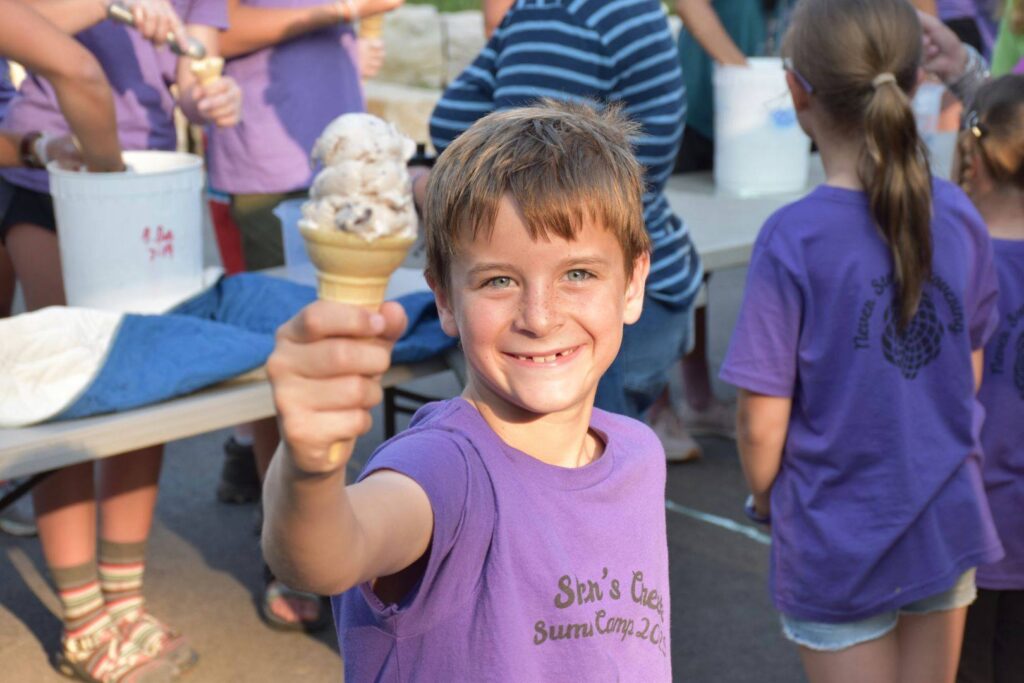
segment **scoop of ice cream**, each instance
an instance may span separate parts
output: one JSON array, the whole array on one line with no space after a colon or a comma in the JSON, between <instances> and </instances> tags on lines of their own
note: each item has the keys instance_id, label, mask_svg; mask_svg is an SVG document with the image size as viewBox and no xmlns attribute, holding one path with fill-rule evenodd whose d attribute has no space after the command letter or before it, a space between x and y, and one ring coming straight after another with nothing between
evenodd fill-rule
<instances>
[{"instance_id":1,"label":"scoop of ice cream","mask_svg":"<svg viewBox=\"0 0 1024 683\"><path fill-rule=\"evenodd\" d=\"M415 153L415 143L400 133L394 125L372 115L363 113L352 113L339 116L326 127L314 145L311 156L325 166L333 166L345 161L394 161L404 163Z\"/></svg>"},{"instance_id":2,"label":"scoop of ice cream","mask_svg":"<svg viewBox=\"0 0 1024 683\"><path fill-rule=\"evenodd\" d=\"M404 164L392 161L380 162L345 161L325 168L316 176L309 195L317 199L332 195L352 196L359 195L382 195L393 193L408 194L410 182L408 172Z\"/></svg>"},{"instance_id":3,"label":"scoop of ice cream","mask_svg":"<svg viewBox=\"0 0 1024 683\"><path fill-rule=\"evenodd\" d=\"M207 85L219 79L223 71L224 63L224 58L217 56L210 56L200 59L192 60L189 66L190 70L194 74L201 85Z\"/></svg>"},{"instance_id":4,"label":"scoop of ice cream","mask_svg":"<svg viewBox=\"0 0 1024 683\"><path fill-rule=\"evenodd\" d=\"M369 241L385 236L406 237L414 237L416 233L417 217L411 201L402 201L394 204L391 197L375 197L349 198L334 195L323 198L311 200L303 204L299 225L303 227L324 230L340 230L355 234Z\"/></svg>"}]
</instances>

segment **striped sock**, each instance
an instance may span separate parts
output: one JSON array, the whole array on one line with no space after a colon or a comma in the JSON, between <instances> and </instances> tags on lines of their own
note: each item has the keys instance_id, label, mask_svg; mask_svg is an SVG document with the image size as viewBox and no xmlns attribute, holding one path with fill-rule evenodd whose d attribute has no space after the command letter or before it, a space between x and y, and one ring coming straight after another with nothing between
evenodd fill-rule
<instances>
[{"instance_id":1,"label":"striped sock","mask_svg":"<svg viewBox=\"0 0 1024 683\"><path fill-rule=\"evenodd\" d=\"M104 599L95 563L91 562L68 568L53 568L51 572L63 610L63 620L66 638L76 639L95 634L110 624L110 619L105 607Z\"/></svg>"},{"instance_id":2,"label":"striped sock","mask_svg":"<svg viewBox=\"0 0 1024 683\"><path fill-rule=\"evenodd\" d=\"M99 549L99 582L108 612L115 622L120 622L129 617L136 617L143 609L142 583L145 566L145 542L129 543L117 543L101 539Z\"/></svg>"}]
</instances>

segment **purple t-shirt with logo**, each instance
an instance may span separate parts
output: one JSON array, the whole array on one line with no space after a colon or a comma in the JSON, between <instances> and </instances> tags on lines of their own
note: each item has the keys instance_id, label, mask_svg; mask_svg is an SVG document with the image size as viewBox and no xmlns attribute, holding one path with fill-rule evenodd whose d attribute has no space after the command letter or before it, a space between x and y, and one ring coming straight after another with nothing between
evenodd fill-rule
<instances>
[{"instance_id":1,"label":"purple t-shirt with logo","mask_svg":"<svg viewBox=\"0 0 1024 683\"><path fill-rule=\"evenodd\" d=\"M999 308L1001 315L999 326L985 349L985 372L979 398L987 413L981 435L984 452L983 476L993 516L1006 552L1005 558L996 563L979 567L975 581L981 587L994 590L1024 590L1024 297L1024 240L993 239L993 244L1000 291Z\"/></svg>"},{"instance_id":2,"label":"purple t-shirt with logo","mask_svg":"<svg viewBox=\"0 0 1024 683\"><path fill-rule=\"evenodd\" d=\"M597 461L577 469L553 467L503 443L470 403L458 398L429 405L418 411L409 429L378 448L362 476L381 469L392 469L413 478L427 493L434 514L434 527L425 574L412 595L401 604L383 605L366 584L332 598L347 680L358 681L556 681L671 681L670 612L666 526L663 496L666 474L663 448L650 429L635 420L594 409L590 428L602 435L607 449Z\"/></svg>"},{"instance_id":3,"label":"purple t-shirt with logo","mask_svg":"<svg viewBox=\"0 0 1024 683\"><path fill-rule=\"evenodd\" d=\"M917 313L904 333L898 332L890 253L871 217L865 193L822 185L804 198L779 210L766 222L755 244L739 318L720 377L751 392L792 398L792 409L780 470L771 492L772 519L771 588L776 607L786 615L826 623L858 620L949 589L966 569L1001 558L1002 551L982 489L980 436L983 411L975 395L970 353L984 346L998 322L997 287L990 242L982 220L964 194L949 182L935 180L932 229L934 246L933 275L925 287Z\"/></svg>"},{"instance_id":4,"label":"purple t-shirt with logo","mask_svg":"<svg viewBox=\"0 0 1024 683\"><path fill-rule=\"evenodd\" d=\"M210 128L208 157L211 187L227 193L281 193L309 187L313 176L309 155L316 139L329 122L341 114L365 111L365 106L358 72L355 34L349 24L339 24L228 61L224 71L239 83L243 93L242 116L239 124L230 128ZM323 4L323 0L243 0L244 5L263 8L296 8Z\"/></svg>"},{"instance_id":5,"label":"purple t-shirt with logo","mask_svg":"<svg viewBox=\"0 0 1024 683\"><path fill-rule=\"evenodd\" d=\"M178 60L167 47L157 48L143 38L133 29L109 20L105 20L77 34L75 38L94 55L102 66L113 91L119 137L122 147L127 150L156 149L165 150L174 149L177 140L172 114L175 104L168 87L176 80L175 66ZM18 95L10 104L1 128L21 132L38 130L50 133L69 133L69 128L61 112L52 86L43 79L30 74L20 86ZM171 4L184 22L223 29L227 27L227 10L225 0L172 0ZM18 168L3 170L3 177L16 185L42 192L48 192L48 177L44 170Z\"/></svg>"}]
</instances>

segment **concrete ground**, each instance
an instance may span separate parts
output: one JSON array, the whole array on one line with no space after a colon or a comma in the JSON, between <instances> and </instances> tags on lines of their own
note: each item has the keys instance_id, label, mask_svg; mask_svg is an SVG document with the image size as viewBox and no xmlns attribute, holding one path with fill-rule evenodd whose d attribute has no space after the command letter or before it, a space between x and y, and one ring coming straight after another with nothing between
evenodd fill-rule
<instances>
[{"instance_id":1,"label":"concrete ground","mask_svg":"<svg viewBox=\"0 0 1024 683\"><path fill-rule=\"evenodd\" d=\"M192 683L267 683L281 681L338 681L344 675L333 632L312 636L274 632L261 623L254 605L260 586L260 562L254 534L254 507L219 505L214 496L226 431L171 443L167 449L157 519L150 543L146 583L149 610L188 635L201 656L198 667L185 678ZM790 683L804 680L795 649L783 640L765 589L769 547L743 533L750 528L740 510L745 491L733 441L706 438L704 460L670 467L666 494L671 577L673 665L676 679L696 683ZM60 628L55 603L37 541L0 536L0 682L48 683L65 680L48 665L48 654L58 646ZM711 286L711 360L717 368L732 328L745 272L740 270L716 274ZM419 382L417 389L438 396L454 394L458 388L452 376L440 376ZM362 461L379 438L379 432L363 439L356 459Z\"/></svg>"}]
</instances>

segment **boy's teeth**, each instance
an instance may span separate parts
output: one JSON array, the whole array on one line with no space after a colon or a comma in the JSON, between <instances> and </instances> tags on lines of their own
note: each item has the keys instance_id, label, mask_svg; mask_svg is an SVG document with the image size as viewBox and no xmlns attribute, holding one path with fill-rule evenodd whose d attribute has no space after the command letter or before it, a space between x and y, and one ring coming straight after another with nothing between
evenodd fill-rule
<instances>
[{"instance_id":1,"label":"boy's teeth","mask_svg":"<svg viewBox=\"0 0 1024 683\"><path fill-rule=\"evenodd\" d=\"M546 356L515 356L521 360L527 360L538 364L551 363L553 362L558 358L570 353L571 349L559 353Z\"/></svg>"}]
</instances>

